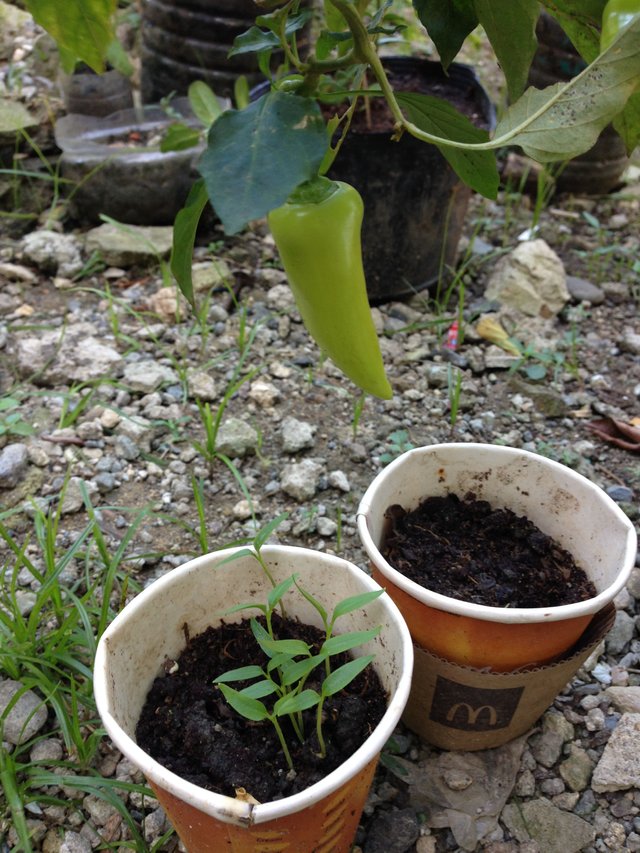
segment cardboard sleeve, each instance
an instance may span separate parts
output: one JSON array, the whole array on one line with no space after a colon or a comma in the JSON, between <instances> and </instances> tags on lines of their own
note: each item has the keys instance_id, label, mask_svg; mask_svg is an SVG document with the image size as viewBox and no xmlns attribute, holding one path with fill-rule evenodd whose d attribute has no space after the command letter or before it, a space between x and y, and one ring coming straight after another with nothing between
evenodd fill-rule
<instances>
[{"instance_id":1,"label":"cardboard sleeve","mask_svg":"<svg viewBox=\"0 0 640 853\"><path fill-rule=\"evenodd\" d=\"M402 719L405 724L425 741L443 749L473 751L497 747L526 732L546 710L609 631L615 619L615 606L609 604L595 615L575 645L554 662L540 667L499 673L453 664L421 648L414 648L415 658L411 693Z\"/></svg>"}]
</instances>

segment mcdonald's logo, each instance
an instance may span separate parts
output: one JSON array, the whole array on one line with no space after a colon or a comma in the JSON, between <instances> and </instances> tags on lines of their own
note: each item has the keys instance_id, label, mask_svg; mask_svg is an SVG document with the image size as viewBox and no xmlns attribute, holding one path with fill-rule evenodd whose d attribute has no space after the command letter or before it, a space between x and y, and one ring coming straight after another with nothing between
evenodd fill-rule
<instances>
[{"instance_id":1,"label":"mcdonald's logo","mask_svg":"<svg viewBox=\"0 0 640 853\"><path fill-rule=\"evenodd\" d=\"M447 720L452 723L459 712L466 714L467 727L476 727L479 716L484 712L488 712L488 723L489 727L495 727L497 723L498 717L496 709L492 706L488 705L483 705L477 708L474 708L466 702L459 702L450 708L447 714Z\"/></svg>"},{"instance_id":2,"label":"mcdonald's logo","mask_svg":"<svg viewBox=\"0 0 640 853\"><path fill-rule=\"evenodd\" d=\"M436 681L429 714L430 719L447 727L467 731L475 731L479 732L497 730L509 726L517 709L524 687L494 689L478 688L458 683L438 675Z\"/></svg>"}]
</instances>

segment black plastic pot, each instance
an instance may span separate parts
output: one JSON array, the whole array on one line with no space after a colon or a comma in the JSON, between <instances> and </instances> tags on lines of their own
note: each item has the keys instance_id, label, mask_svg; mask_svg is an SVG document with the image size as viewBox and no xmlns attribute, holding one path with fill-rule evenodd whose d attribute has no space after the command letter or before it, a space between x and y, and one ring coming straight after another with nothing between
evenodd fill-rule
<instances>
[{"instance_id":1,"label":"black plastic pot","mask_svg":"<svg viewBox=\"0 0 640 853\"><path fill-rule=\"evenodd\" d=\"M629 161L623 141L610 124L601 133L596 143L590 150L566 163L556 179L556 186L559 191L592 194L606 194L620 185L620 178ZM538 19L536 30L538 45L528 76L528 84L540 88L570 80L585 68L586 64L560 26L551 15L543 12Z\"/></svg>"},{"instance_id":2,"label":"black plastic pot","mask_svg":"<svg viewBox=\"0 0 640 853\"><path fill-rule=\"evenodd\" d=\"M248 54L229 58L228 54L236 37L247 30L253 23L258 10L252 0L143 0L141 34L141 92L144 103L156 102L172 92L186 94L189 84L196 80L205 81L221 98L230 96L238 76L245 75L251 86L262 79L254 54Z\"/></svg>"},{"instance_id":3,"label":"black plastic pot","mask_svg":"<svg viewBox=\"0 0 640 853\"><path fill-rule=\"evenodd\" d=\"M370 302L374 304L405 298L436 283L445 269L454 266L471 192L459 179L435 146L424 143L406 134L397 142L391 140L391 130L371 132L357 126L351 129L329 174L334 179L347 181L357 188L363 197L365 208L362 236L363 258ZM419 89L442 98L450 99L480 127L491 128L495 120L494 108L472 69L461 64L452 64L446 76L438 62L401 57L385 59L384 63L393 83L396 76L419 75Z\"/></svg>"}]
</instances>

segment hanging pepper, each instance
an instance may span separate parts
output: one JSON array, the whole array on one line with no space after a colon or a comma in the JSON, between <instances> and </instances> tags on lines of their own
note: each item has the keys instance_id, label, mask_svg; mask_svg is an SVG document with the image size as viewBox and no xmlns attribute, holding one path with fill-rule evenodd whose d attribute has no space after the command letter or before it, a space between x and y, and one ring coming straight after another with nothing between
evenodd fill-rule
<instances>
[{"instance_id":1,"label":"hanging pepper","mask_svg":"<svg viewBox=\"0 0 640 853\"><path fill-rule=\"evenodd\" d=\"M601 38L600 40L601 50L605 50L614 40L620 32L624 29L635 19L640 15L640 0L608 0L603 10L602 17Z\"/></svg>"},{"instance_id":2,"label":"hanging pepper","mask_svg":"<svg viewBox=\"0 0 640 853\"><path fill-rule=\"evenodd\" d=\"M362 261L360 234L363 215L363 202L356 189L345 183L318 178L300 186L285 204L269 213L268 221L305 326L320 347L349 378L364 391L384 399L392 397L392 390L386 377L378 340L368 301Z\"/></svg>"}]
</instances>

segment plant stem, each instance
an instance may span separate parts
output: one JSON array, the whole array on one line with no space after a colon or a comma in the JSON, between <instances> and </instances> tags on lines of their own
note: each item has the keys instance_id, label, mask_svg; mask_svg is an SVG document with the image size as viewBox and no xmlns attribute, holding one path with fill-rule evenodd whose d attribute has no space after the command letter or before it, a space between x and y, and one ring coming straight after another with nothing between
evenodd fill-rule
<instances>
[{"instance_id":1,"label":"plant stem","mask_svg":"<svg viewBox=\"0 0 640 853\"><path fill-rule=\"evenodd\" d=\"M281 728L276 717L273 716L269 718L273 724L277 734L288 766L290 770L294 770L292 759Z\"/></svg>"},{"instance_id":2,"label":"plant stem","mask_svg":"<svg viewBox=\"0 0 640 853\"><path fill-rule=\"evenodd\" d=\"M316 734L320 747L321 758L326 757L326 746L322 730L322 713L324 701L324 697L323 696L317 706L316 719Z\"/></svg>"}]
</instances>

